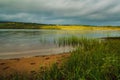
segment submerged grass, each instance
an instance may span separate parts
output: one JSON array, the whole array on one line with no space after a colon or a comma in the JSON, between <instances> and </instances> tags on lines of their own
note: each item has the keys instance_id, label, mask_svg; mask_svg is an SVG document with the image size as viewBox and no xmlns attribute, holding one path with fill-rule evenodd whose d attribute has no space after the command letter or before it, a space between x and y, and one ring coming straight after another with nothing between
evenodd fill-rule
<instances>
[{"instance_id":1,"label":"submerged grass","mask_svg":"<svg viewBox=\"0 0 120 80\"><path fill-rule=\"evenodd\" d=\"M120 45L120 40L104 40L92 39L82 38L78 38L74 36L70 37L62 38L60 38L58 42L60 46L64 46L68 45L73 46L77 46L75 50L71 52L71 56L66 59L61 66L56 65L58 64L53 64L53 66L51 66L51 68L43 70L43 71L38 74L34 75L36 76L32 78L30 80L120 80ZM7 80L20 80L22 79L18 77L14 79L12 78ZM23 80L29 80L29 79L29 78L24 77L26 78ZM0 80L5 80L4 78Z\"/></svg>"}]
</instances>

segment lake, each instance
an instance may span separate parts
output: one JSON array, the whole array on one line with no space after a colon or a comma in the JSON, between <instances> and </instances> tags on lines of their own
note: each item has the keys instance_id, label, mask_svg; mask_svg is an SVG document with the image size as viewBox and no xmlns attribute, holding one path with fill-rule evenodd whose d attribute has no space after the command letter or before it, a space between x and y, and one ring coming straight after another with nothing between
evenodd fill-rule
<instances>
[{"instance_id":1,"label":"lake","mask_svg":"<svg viewBox=\"0 0 120 80\"><path fill-rule=\"evenodd\" d=\"M86 30L82 31L78 30L72 31L73 30L68 31L70 30L48 30L32 29L0 29L0 59L16 58L23 57L28 57L32 56L43 55L56 54L70 51L71 49L72 48L67 46L65 47L60 47L56 44L53 42L61 37L76 36L81 37L94 38L109 37L107 36L112 37L120 37L120 31L110 30L96 31Z\"/></svg>"}]
</instances>

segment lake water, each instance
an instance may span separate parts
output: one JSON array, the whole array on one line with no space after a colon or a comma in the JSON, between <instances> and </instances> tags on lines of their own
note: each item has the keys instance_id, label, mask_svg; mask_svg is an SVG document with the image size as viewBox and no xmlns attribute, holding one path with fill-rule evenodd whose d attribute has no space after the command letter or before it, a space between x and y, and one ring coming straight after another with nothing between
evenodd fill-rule
<instances>
[{"instance_id":1,"label":"lake water","mask_svg":"<svg viewBox=\"0 0 120 80\"><path fill-rule=\"evenodd\" d=\"M120 31L116 31L112 30L106 31L105 30L101 31L86 31L88 30L83 31L61 30L47 30L31 29L0 29L0 59L16 58L21 57L25 57L41 55L57 54L60 53L67 52L72 49L71 48L66 46L67 47L60 47L54 43L54 40L56 40L60 38L60 37L64 37L73 36L84 37L82 36L89 38L95 38L108 37L106 36L113 37L119 37L120 35Z\"/></svg>"}]
</instances>

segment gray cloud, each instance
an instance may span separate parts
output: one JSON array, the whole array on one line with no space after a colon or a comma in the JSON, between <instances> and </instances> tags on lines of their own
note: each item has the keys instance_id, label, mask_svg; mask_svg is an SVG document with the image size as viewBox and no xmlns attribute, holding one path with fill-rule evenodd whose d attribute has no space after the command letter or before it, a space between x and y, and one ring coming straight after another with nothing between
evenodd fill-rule
<instances>
[{"instance_id":1,"label":"gray cloud","mask_svg":"<svg viewBox=\"0 0 120 80\"><path fill-rule=\"evenodd\" d=\"M118 0L0 0L0 20L15 21L35 22L40 23L45 23L62 24L80 24L101 25L120 25L120 1Z\"/></svg>"}]
</instances>

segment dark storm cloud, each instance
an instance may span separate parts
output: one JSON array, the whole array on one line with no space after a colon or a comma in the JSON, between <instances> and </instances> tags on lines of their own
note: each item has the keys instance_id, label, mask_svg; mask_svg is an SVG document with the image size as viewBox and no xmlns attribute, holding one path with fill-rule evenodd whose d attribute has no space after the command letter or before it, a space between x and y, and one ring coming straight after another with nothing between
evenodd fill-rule
<instances>
[{"instance_id":1,"label":"dark storm cloud","mask_svg":"<svg viewBox=\"0 0 120 80\"><path fill-rule=\"evenodd\" d=\"M96 24L103 25L120 25L120 1L118 0L0 0L0 20L15 21L19 21L24 22L22 21L29 22L46 23L64 24L93 24L98 25Z\"/></svg>"}]
</instances>

